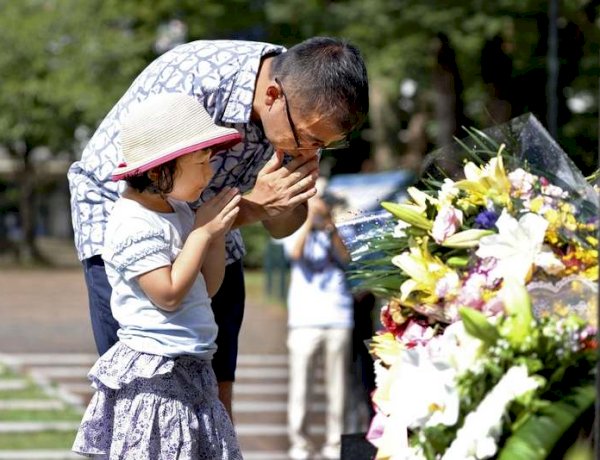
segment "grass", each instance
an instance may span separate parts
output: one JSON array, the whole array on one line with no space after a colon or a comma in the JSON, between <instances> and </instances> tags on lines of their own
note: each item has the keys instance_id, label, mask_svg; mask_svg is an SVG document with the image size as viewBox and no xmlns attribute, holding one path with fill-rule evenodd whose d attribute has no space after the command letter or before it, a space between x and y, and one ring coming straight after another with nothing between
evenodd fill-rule
<instances>
[{"instance_id":1,"label":"grass","mask_svg":"<svg viewBox=\"0 0 600 460\"><path fill-rule=\"evenodd\" d=\"M245 278L246 296L247 302L250 303L260 305L275 306L284 308L286 303L285 298L281 298L278 292L281 280L279 272L273 275L273 292L271 293L266 292L266 280L267 278L264 270L245 270L244 273ZM284 279L284 286L287 286L288 278L287 273Z\"/></svg>"},{"instance_id":2,"label":"grass","mask_svg":"<svg viewBox=\"0 0 600 460\"><path fill-rule=\"evenodd\" d=\"M0 450L11 450L62 449L69 450L76 435L76 431L49 431L34 433L0 433ZM63 410L0 410L0 422L49 422L53 421L64 422L79 422L82 416L80 412L66 405ZM0 400L47 400L51 397L25 376L21 375L6 367L0 365L0 379L3 380L19 378L27 381L28 385L25 389L10 391L0 391Z\"/></svg>"},{"instance_id":3,"label":"grass","mask_svg":"<svg viewBox=\"0 0 600 460\"><path fill-rule=\"evenodd\" d=\"M20 376L9 368L0 364L0 380L7 380L19 378Z\"/></svg>"},{"instance_id":4,"label":"grass","mask_svg":"<svg viewBox=\"0 0 600 460\"><path fill-rule=\"evenodd\" d=\"M0 410L0 422L22 422L29 421L42 422L61 421L59 422L68 421L79 422L82 417L81 413L71 408L65 407L64 409L58 410Z\"/></svg>"},{"instance_id":5,"label":"grass","mask_svg":"<svg viewBox=\"0 0 600 460\"><path fill-rule=\"evenodd\" d=\"M8 390L0 391L0 400L7 400L30 399L42 399L46 400L50 398L43 390L31 384L31 385L23 389L15 390Z\"/></svg>"},{"instance_id":6,"label":"grass","mask_svg":"<svg viewBox=\"0 0 600 460\"><path fill-rule=\"evenodd\" d=\"M63 432L53 431L47 431L38 433L26 433L20 434L16 433L0 434L0 450L24 450L47 449L61 449L70 450L76 435L76 431L67 431Z\"/></svg>"}]
</instances>

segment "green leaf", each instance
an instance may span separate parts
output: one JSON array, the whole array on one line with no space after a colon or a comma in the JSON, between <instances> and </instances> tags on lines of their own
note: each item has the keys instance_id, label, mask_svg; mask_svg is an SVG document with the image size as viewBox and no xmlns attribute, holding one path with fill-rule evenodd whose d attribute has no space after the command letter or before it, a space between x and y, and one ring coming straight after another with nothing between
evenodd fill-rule
<instances>
[{"instance_id":1,"label":"green leaf","mask_svg":"<svg viewBox=\"0 0 600 460\"><path fill-rule=\"evenodd\" d=\"M468 307L459 307L459 313L462 319L466 331L472 336L480 340L488 346L494 345L499 337L499 334L496 328L491 324L483 313Z\"/></svg>"},{"instance_id":2,"label":"green leaf","mask_svg":"<svg viewBox=\"0 0 600 460\"><path fill-rule=\"evenodd\" d=\"M504 323L502 327L502 334L508 339L511 344L518 347L522 345L526 338L530 335L534 318L532 311L531 302L529 294L524 286L511 280L505 280L505 284L502 292L505 308L509 316Z\"/></svg>"},{"instance_id":3,"label":"green leaf","mask_svg":"<svg viewBox=\"0 0 600 460\"><path fill-rule=\"evenodd\" d=\"M532 415L526 422L509 437L501 451L498 460L541 460L546 459L561 438L566 432L580 417L585 411L592 407L595 401L596 394L594 384L573 389L571 393L559 401L553 403L541 410L539 414Z\"/></svg>"}]
</instances>

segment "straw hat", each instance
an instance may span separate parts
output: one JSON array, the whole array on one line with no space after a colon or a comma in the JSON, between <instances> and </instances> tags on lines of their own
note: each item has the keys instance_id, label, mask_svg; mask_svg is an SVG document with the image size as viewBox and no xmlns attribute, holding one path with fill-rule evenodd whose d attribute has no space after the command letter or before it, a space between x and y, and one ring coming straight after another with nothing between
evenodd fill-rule
<instances>
[{"instance_id":1,"label":"straw hat","mask_svg":"<svg viewBox=\"0 0 600 460\"><path fill-rule=\"evenodd\" d=\"M240 142L241 137L237 130L216 125L204 108L194 97L179 93L165 93L151 96L146 100L134 106L122 124L121 141L124 160L113 172L111 179L115 181L147 171L182 155L202 149L224 150Z\"/></svg>"}]
</instances>

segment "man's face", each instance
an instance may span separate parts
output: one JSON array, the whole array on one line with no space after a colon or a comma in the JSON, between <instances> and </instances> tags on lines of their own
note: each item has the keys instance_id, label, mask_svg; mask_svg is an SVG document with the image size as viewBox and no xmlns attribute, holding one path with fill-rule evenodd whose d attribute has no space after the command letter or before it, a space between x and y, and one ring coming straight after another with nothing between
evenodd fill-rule
<instances>
[{"instance_id":1,"label":"man's face","mask_svg":"<svg viewBox=\"0 0 600 460\"><path fill-rule=\"evenodd\" d=\"M294 110L280 82L276 79L278 97L273 100L268 119L263 121L266 136L276 149L282 150L294 157L301 156L308 158L317 156L320 150L344 139L344 135L336 129L325 115L316 112L304 113L300 110ZM302 107L298 103L295 107Z\"/></svg>"}]
</instances>

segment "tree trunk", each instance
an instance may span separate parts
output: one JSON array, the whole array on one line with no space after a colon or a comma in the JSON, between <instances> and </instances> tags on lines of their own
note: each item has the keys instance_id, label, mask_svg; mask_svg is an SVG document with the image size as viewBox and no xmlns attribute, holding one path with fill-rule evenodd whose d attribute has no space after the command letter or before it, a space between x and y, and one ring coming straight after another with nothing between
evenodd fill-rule
<instances>
[{"instance_id":1,"label":"tree trunk","mask_svg":"<svg viewBox=\"0 0 600 460\"><path fill-rule=\"evenodd\" d=\"M416 174L420 171L423 158L427 152L429 140L427 135L426 126L429 120L429 116L425 110L414 112L409 120L404 139L406 146L405 150L400 160L399 166L404 169L413 170Z\"/></svg>"},{"instance_id":2,"label":"tree trunk","mask_svg":"<svg viewBox=\"0 0 600 460\"><path fill-rule=\"evenodd\" d=\"M18 174L19 202L19 213L22 236L18 243L18 254L19 262L23 264L28 264L45 262L37 246L35 232L36 226L35 203L35 172L30 161L30 157L31 149L25 144L19 156L22 160L22 165L21 170Z\"/></svg>"},{"instance_id":3,"label":"tree trunk","mask_svg":"<svg viewBox=\"0 0 600 460\"><path fill-rule=\"evenodd\" d=\"M373 158L376 170L388 170L396 167L396 159L399 148L399 141L397 127L398 126L396 113L390 100L382 89L380 84L375 80L370 86L370 108L369 112L370 120L370 132L369 139L373 147Z\"/></svg>"},{"instance_id":4,"label":"tree trunk","mask_svg":"<svg viewBox=\"0 0 600 460\"><path fill-rule=\"evenodd\" d=\"M437 128L436 145L441 147L452 144L454 137L460 137L462 127L465 123L465 118L463 113L462 94L463 87L455 57L455 54L446 35L440 33L437 38L438 42L436 50L436 63L434 67L432 77L434 93L434 109ZM449 170L456 167L456 162L449 159L440 158L439 165L451 175L454 171Z\"/></svg>"},{"instance_id":5,"label":"tree trunk","mask_svg":"<svg viewBox=\"0 0 600 460\"><path fill-rule=\"evenodd\" d=\"M512 115L512 106L511 102L512 92L511 88L512 82L512 60L504 51L504 41L499 35L487 41L483 48L481 55L481 70L482 78L487 88L488 94L488 98L486 102L486 113L489 125L495 125L508 121Z\"/></svg>"}]
</instances>

